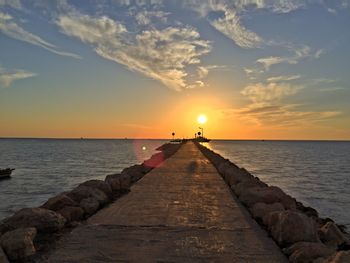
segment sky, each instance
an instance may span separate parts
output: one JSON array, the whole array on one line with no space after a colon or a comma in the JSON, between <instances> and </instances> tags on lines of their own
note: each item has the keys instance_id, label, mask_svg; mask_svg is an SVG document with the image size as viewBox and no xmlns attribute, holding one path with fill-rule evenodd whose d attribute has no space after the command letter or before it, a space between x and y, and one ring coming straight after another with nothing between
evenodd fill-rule
<instances>
[{"instance_id":1,"label":"sky","mask_svg":"<svg viewBox=\"0 0 350 263\"><path fill-rule=\"evenodd\" d=\"M350 140L350 0L283 0L279 1L259 0L88 0L0 0L0 137L95 138L170 138L173 131L180 138L192 138L201 126L206 137L220 139ZM203 125L196 122L200 114L206 115L208 121Z\"/></svg>"}]
</instances>

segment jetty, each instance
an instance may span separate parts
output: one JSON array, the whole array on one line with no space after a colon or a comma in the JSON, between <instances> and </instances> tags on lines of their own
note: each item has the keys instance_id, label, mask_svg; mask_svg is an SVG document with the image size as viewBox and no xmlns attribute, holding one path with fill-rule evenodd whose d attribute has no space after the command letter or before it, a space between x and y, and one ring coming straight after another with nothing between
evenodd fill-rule
<instances>
[{"instance_id":1,"label":"jetty","mask_svg":"<svg viewBox=\"0 0 350 263\"><path fill-rule=\"evenodd\" d=\"M192 142L187 142L176 153L146 175L132 187L129 193L88 219L87 224L78 227L60 241L60 245L49 255L46 262L178 262L288 262L277 246L257 224L232 194L229 188L214 167Z\"/></svg>"},{"instance_id":2,"label":"jetty","mask_svg":"<svg viewBox=\"0 0 350 263\"><path fill-rule=\"evenodd\" d=\"M21 209L12 216L0 221L0 262L63 263L142 262L190 262L283 263L287 262L298 263L339 263L350 262L350 236L341 225L337 225L332 219L320 217L315 209L305 206L276 186L269 186L243 168L239 167L208 148L195 141L186 140L179 144L167 143L158 148L158 152L141 164L131 166L116 174L107 175L105 180L90 180L82 183L70 191L64 192L52 197L40 207Z\"/></svg>"}]
</instances>

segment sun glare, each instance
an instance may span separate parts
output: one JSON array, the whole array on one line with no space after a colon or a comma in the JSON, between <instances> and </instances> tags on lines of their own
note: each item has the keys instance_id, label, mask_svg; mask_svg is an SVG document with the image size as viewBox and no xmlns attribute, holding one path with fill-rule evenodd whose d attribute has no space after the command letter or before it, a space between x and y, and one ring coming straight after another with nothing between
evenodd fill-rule
<instances>
[{"instance_id":1,"label":"sun glare","mask_svg":"<svg viewBox=\"0 0 350 263\"><path fill-rule=\"evenodd\" d=\"M199 115L197 119L198 123L202 124L206 123L207 119L207 118L204 114L200 114L202 115Z\"/></svg>"}]
</instances>

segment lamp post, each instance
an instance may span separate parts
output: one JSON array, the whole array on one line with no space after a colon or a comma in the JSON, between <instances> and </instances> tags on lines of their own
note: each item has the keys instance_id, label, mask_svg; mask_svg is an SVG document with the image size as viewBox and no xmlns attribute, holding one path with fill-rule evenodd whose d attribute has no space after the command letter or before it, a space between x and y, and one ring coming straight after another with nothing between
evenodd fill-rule
<instances>
[{"instance_id":1,"label":"lamp post","mask_svg":"<svg viewBox=\"0 0 350 263\"><path fill-rule=\"evenodd\" d=\"M198 128L201 129L202 137L204 137L204 135L203 128L201 127Z\"/></svg>"}]
</instances>

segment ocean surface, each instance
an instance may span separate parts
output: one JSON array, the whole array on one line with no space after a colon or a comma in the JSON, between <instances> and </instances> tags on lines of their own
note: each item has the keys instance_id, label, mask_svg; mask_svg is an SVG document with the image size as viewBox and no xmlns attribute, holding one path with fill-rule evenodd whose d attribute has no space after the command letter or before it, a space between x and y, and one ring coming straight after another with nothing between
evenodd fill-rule
<instances>
[{"instance_id":1,"label":"ocean surface","mask_svg":"<svg viewBox=\"0 0 350 263\"><path fill-rule=\"evenodd\" d=\"M120 172L124 168L134 164L139 163L148 158L154 153L156 148L167 141L161 140L91 140L31 139L0 139L0 168L10 167L15 168L12 179L0 181L0 220L12 214L17 210L24 207L33 207L41 205L50 197L56 194L73 188L80 183L90 179L104 179L107 174ZM269 184L278 186L298 200L317 209L322 216L330 217L340 224L344 224L350 227L350 142L288 141L212 141L206 145L241 167L244 167L265 182Z\"/></svg>"}]
</instances>

